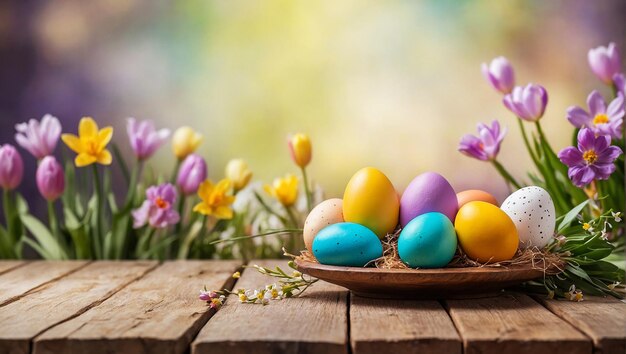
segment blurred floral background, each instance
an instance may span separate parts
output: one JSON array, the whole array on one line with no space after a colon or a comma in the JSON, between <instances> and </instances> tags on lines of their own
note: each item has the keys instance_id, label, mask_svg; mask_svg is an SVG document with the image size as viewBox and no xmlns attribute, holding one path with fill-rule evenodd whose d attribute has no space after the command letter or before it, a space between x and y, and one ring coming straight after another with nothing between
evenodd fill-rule
<instances>
[{"instance_id":1,"label":"blurred floral background","mask_svg":"<svg viewBox=\"0 0 626 354\"><path fill-rule=\"evenodd\" d=\"M117 130L113 140L130 152L124 130L127 117L155 120L159 127L193 126L206 137L198 153L208 158L209 175L218 180L228 159L238 157L246 159L257 177L266 181L294 170L285 147L287 134L300 131L310 134L315 152L310 173L326 190L328 196L340 196L348 179L359 168L370 164L384 171L401 191L416 174L432 169L445 175L457 190L476 188L490 191L502 201L508 191L494 168L456 152L460 136L474 132L476 122L497 119L512 132L505 140L499 160L519 177L531 166L511 115L498 101L498 96L481 75L480 64L503 54L515 65L518 83L536 82L547 88L550 100L542 123L556 150L569 145L571 126L564 117L567 106L584 104L588 92L600 85L588 68L586 57L588 49L614 41L623 53L626 48L626 3L622 1L412 1L365 2L361 1L224 1L89 0L42 1L10 0L0 2L0 142L13 142L14 124L50 113L60 118L65 130L74 131L81 116L90 115L103 125L112 124ZM27 163L26 180L20 188L28 200L39 201L34 181L35 163ZM153 169L170 172L175 161L168 146L151 161Z\"/></svg>"}]
</instances>

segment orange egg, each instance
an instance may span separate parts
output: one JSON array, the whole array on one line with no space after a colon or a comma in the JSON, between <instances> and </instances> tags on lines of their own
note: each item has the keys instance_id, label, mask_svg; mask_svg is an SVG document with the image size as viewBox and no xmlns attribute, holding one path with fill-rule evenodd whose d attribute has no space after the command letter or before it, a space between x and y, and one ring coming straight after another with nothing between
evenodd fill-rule
<instances>
[{"instance_id":1,"label":"orange egg","mask_svg":"<svg viewBox=\"0 0 626 354\"><path fill-rule=\"evenodd\" d=\"M466 190L458 193L457 194L458 205L459 209L464 205L472 201L481 201L489 203L498 206L499 204L494 196L484 191L480 190Z\"/></svg>"}]
</instances>

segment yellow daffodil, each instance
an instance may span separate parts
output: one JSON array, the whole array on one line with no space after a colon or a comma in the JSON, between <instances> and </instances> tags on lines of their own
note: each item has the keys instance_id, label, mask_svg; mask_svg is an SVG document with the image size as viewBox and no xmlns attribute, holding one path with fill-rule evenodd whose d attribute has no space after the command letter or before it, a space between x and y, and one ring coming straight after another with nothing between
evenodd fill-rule
<instances>
[{"instance_id":1,"label":"yellow daffodil","mask_svg":"<svg viewBox=\"0 0 626 354\"><path fill-rule=\"evenodd\" d=\"M231 188L231 181L227 179L222 180L215 186L210 180L206 179L200 186L198 190L198 194L202 201L193 207L193 211L208 216L213 216L218 219L231 219L233 216L233 211L231 208L231 204L235 201L235 197L228 194Z\"/></svg>"},{"instance_id":2,"label":"yellow daffodil","mask_svg":"<svg viewBox=\"0 0 626 354\"><path fill-rule=\"evenodd\" d=\"M304 134L299 133L294 135L290 138L288 142L292 158L296 165L302 168L306 167L310 163L312 156L312 151L311 142L308 136Z\"/></svg>"},{"instance_id":3,"label":"yellow daffodil","mask_svg":"<svg viewBox=\"0 0 626 354\"><path fill-rule=\"evenodd\" d=\"M105 148L112 138L113 132L113 127L107 127L99 129L97 123L90 117L85 117L80 120L79 127L79 135L67 134L62 135L63 142L72 150L77 153L75 160L75 164L78 168L90 165L96 162L103 165L109 165L112 161L112 157L110 152Z\"/></svg>"},{"instance_id":4,"label":"yellow daffodil","mask_svg":"<svg viewBox=\"0 0 626 354\"><path fill-rule=\"evenodd\" d=\"M187 126L184 126L177 129L174 133L172 139L172 143L173 151L176 157L180 160L182 160L189 155L197 150L202 141L203 136L195 131L191 128Z\"/></svg>"},{"instance_id":5,"label":"yellow daffodil","mask_svg":"<svg viewBox=\"0 0 626 354\"><path fill-rule=\"evenodd\" d=\"M242 159L233 159L228 162L225 170L225 174L228 179L232 181L235 191L238 191L244 188L249 182L252 176L252 173L248 167L247 163Z\"/></svg>"},{"instance_id":6,"label":"yellow daffodil","mask_svg":"<svg viewBox=\"0 0 626 354\"><path fill-rule=\"evenodd\" d=\"M272 196L277 199L280 203L286 207L288 207L294 204L296 200L298 192L298 180L296 176L292 174L288 174L283 178L278 178L274 180L272 185L265 185L265 191Z\"/></svg>"}]
</instances>

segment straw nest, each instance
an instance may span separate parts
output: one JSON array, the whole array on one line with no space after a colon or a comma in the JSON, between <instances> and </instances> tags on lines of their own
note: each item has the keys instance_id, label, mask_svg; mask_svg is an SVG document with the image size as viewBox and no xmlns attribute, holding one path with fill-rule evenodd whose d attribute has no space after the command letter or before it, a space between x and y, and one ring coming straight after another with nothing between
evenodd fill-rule
<instances>
[{"instance_id":1,"label":"straw nest","mask_svg":"<svg viewBox=\"0 0 626 354\"><path fill-rule=\"evenodd\" d=\"M445 267L450 268L482 267L501 268L529 266L534 269L541 270L546 274L557 274L563 271L565 263L558 254L536 248L537 247L532 247L522 250L518 250L516 254L512 259L504 261L482 263L469 259L465 253L459 248L451 262ZM370 262L367 266L374 267L381 269L411 269L400 259L397 248L400 229L394 233L388 235L382 240L383 250L383 256ZM300 253L301 254L295 258L299 260L318 263L316 259L310 252L305 250Z\"/></svg>"}]
</instances>

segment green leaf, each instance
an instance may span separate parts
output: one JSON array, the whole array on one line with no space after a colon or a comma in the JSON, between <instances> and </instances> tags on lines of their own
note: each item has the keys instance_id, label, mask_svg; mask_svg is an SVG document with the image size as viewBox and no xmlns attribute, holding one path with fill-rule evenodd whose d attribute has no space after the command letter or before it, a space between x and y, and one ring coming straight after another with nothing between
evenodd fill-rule
<instances>
[{"instance_id":1,"label":"green leaf","mask_svg":"<svg viewBox=\"0 0 626 354\"><path fill-rule=\"evenodd\" d=\"M9 237L5 229L0 225L0 259L14 259L18 258L13 246L14 246Z\"/></svg>"},{"instance_id":2,"label":"green leaf","mask_svg":"<svg viewBox=\"0 0 626 354\"><path fill-rule=\"evenodd\" d=\"M579 204L564 215L563 220L562 220L557 229L557 233L559 233L571 224L572 221L576 219L576 218L587 205L589 202L589 200L585 200L585 201Z\"/></svg>"},{"instance_id":3,"label":"green leaf","mask_svg":"<svg viewBox=\"0 0 626 354\"><path fill-rule=\"evenodd\" d=\"M69 259L66 252L48 229L35 217L29 214L21 214L21 220L24 225L33 236L41 248L44 249L49 258L45 259L53 259L60 260Z\"/></svg>"},{"instance_id":4,"label":"green leaf","mask_svg":"<svg viewBox=\"0 0 626 354\"><path fill-rule=\"evenodd\" d=\"M120 167L121 171L126 182L127 184L130 180L130 175L128 166L117 144L113 143L111 145L113 153L115 157L115 162L116 160Z\"/></svg>"}]
</instances>

